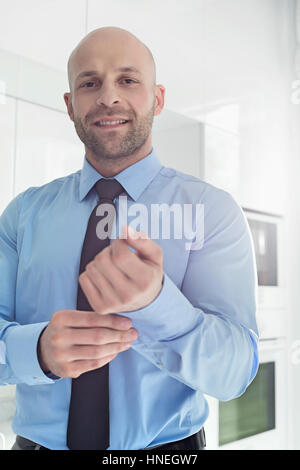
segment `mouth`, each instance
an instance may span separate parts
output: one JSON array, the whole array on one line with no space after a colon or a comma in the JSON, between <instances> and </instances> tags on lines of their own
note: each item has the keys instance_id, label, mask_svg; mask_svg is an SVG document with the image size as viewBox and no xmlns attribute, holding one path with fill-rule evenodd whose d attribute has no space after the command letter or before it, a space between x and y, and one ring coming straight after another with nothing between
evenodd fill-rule
<instances>
[{"instance_id":1,"label":"mouth","mask_svg":"<svg viewBox=\"0 0 300 470\"><path fill-rule=\"evenodd\" d=\"M95 126L100 129L105 130L114 129L119 128L126 125L126 124L131 121L127 120L116 120L114 121L98 121L94 123L94 127Z\"/></svg>"}]
</instances>

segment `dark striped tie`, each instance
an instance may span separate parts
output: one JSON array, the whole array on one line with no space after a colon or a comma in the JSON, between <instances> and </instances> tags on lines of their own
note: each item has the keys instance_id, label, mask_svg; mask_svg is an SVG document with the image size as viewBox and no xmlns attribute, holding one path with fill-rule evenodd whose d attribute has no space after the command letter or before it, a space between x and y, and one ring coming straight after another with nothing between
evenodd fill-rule
<instances>
[{"instance_id":1,"label":"dark striped tie","mask_svg":"<svg viewBox=\"0 0 300 470\"><path fill-rule=\"evenodd\" d=\"M69 411L69 417L67 435L67 444L70 449L75 450L106 450L109 446L109 363L100 368L83 373L77 378L72 380L71 399ZM90 216L82 249L79 274L83 272L87 264L95 258L96 254L109 245L114 212L115 207L113 201L124 189L120 183L114 179L102 179L95 184L95 188L99 196L99 201ZM78 310L93 310L90 305L78 282L77 307ZM98 208L106 210L102 216L96 215ZM99 238L99 226L102 233L106 231L106 237ZM105 207L99 207L103 204L110 204ZM96 228L98 224L98 231L96 234ZM99 223L102 219L104 224Z\"/></svg>"}]
</instances>

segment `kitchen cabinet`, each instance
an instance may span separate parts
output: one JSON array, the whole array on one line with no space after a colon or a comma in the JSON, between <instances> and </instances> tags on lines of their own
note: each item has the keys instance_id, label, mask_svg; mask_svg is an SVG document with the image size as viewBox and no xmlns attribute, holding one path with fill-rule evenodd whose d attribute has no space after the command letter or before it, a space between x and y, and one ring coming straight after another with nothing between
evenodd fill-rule
<instances>
[{"instance_id":1,"label":"kitchen cabinet","mask_svg":"<svg viewBox=\"0 0 300 470\"><path fill-rule=\"evenodd\" d=\"M7 385L3 386L0 386L0 450L10 450L15 440L15 435L11 428L12 421L15 411L15 385Z\"/></svg>"},{"instance_id":2,"label":"kitchen cabinet","mask_svg":"<svg viewBox=\"0 0 300 470\"><path fill-rule=\"evenodd\" d=\"M15 143L15 124L16 100L6 96L0 95L1 104L0 105L0 126L1 130L0 149L0 162L1 166L0 177L0 214L1 214L13 196L13 180L15 167L14 163Z\"/></svg>"},{"instance_id":3,"label":"kitchen cabinet","mask_svg":"<svg viewBox=\"0 0 300 470\"><path fill-rule=\"evenodd\" d=\"M75 131L73 123L67 114L25 102L18 102L17 123L17 136L16 159L15 182L15 194L19 193L31 186L40 186L51 181L56 178L62 177L74 172L82 168L85 152L84 148Z\"/></svg>"},{"instance_id":4,"label":"kitchen cabinet","mask_svg":"<svg viewBox=\"0 0 300 470\"><path fill-rule=\"evenodd\" d=\"M163 165L194 176L199 176L199 171L200 159L199 161L201 143L199 126L196 120L188 118L183 115L164 109L160 115L154 117L153 130L153 147L158 157Z\"/></svg>"}]
</instances>

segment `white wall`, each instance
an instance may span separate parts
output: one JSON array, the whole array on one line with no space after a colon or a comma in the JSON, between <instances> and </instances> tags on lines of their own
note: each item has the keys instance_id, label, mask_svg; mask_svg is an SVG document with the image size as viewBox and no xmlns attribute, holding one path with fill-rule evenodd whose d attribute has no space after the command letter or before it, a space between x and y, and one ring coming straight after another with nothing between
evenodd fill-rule
<instances>
[{"instance_id":1,"label":"white wall","mask_svg":"<svg viewBox=\"0 0 300 470\"><path fill-rule=\"evenodd\" d=\"M290 125L291 149L289 164L289 182L288 201L289 201L287 214L289 238L286 248L289 265L288 275L290 324L289 365L289 377L290 393L289 397L290 411L290 434L293 438L293 448L300 449L300 406L299 402L300 392L300 346L299 342L300 338L300 291L299 287L300 275L300 186L299 182L300 174L300 104L291 105Z\"/></svg>"},{"instance_id":2,"label":"white wall","mask_svg":"<svg viewBox=\"0 0 300 470\"><path fill-rule=\"evenodd\" d=\"M10 0L9 4L6 0L0 0L0 49L3 49L45 65L65 71L66 61L71 50L74 46L82 37L85 33L86 27L86 19L87 0Z\"/></svg>"}]
</instances>

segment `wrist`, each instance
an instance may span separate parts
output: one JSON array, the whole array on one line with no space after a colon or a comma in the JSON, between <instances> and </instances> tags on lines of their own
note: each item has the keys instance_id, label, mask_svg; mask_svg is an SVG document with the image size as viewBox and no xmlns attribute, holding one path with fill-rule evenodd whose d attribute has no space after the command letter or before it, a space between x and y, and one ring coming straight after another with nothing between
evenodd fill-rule
<instances>
[{"instance_id":1,"label":"wrist","mask_svg":"<svg viewBox=\"0 0 300 470\"><path fill-rule=\"evenodd\" d=\"M51 372L49 368L47 366L44 360L42 355L41 340L42 336L44 332L47 327L45 327L42 331L39 337L37 345L37 355L38 361L42 370L44 374L48 374Z\"/></svg>"}]
</instances>

